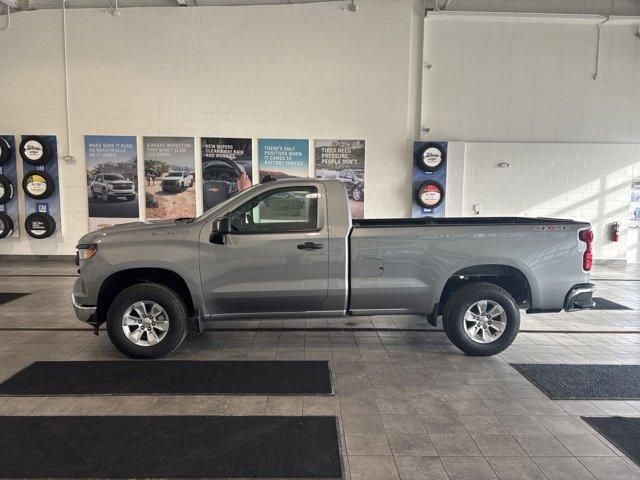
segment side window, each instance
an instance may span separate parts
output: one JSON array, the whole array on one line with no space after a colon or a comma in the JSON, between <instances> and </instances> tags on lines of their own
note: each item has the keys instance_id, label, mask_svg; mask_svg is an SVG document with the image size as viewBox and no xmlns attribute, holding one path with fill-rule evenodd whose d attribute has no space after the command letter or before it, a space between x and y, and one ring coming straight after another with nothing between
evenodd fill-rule
<instances>
[{"instance_id":1,"label":"side window","mask_svg":"<svg viewBox=\"0 0 640 480\"><path fill-rule=\"evenodd\" d=\"M317 217L318 209L318 192L316 187L290 187L271 190L251 199L230 213L229 217L232 231L242 233L302 231L316 230L318 223Z\"/></svg>"}]
</instances>

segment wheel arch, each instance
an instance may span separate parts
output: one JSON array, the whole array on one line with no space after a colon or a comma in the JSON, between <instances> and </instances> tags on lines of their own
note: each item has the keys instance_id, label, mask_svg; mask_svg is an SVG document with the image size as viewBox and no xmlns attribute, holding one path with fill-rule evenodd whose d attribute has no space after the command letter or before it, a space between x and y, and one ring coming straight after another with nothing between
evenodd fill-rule
<instances>
[{"instance_id":1,"label":"wheel arch","mask_svg":"<svg viewBox=\"0 0 640 480\"><path fill-rule=\"evenodd\" d=\"M492 263L465 266L454 271L448 276L438 291L434 300L434 307L432 317L436 317L441 314L448 299L457 290L465 285L476 282L487 282L500 286L513 296L519 307L525 307L537 303L538 293L536 284L531 281L529 276L525 273L524 269L511 265Z\"/></svg>"},{"instance_id":2,"label":"wheel arch","mask_svg":"<svg viewBox=\"0 0 640 480\"><path fill-rule=\"evenodd\" d=\"M129 268L117 271L108 276L101 284L98 294L96 315L98 324L102 324L106 321L106 317L109 307L116 296L127 288L134 285L142 283L157 283L170 288L176 292L184 301L190 316L194 315L196 312L192 295L187 283L182 276L175 272L166 268L144 267L138 268Z\"/></svg>"}]
</instances>

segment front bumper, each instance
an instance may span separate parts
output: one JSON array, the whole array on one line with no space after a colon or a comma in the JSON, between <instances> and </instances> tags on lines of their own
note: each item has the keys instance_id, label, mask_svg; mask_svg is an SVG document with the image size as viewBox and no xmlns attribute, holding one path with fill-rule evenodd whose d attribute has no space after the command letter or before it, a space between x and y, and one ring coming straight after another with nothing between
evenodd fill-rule
<instances>
[{"instance_id":1,"label":"front bumper","mask_svg":"<svg viewBox=\"0 0 640 480\"><path fill-rule=\"evenodd\" d=\"M76 316L79 320L93 325L95 322L94 320L97 307L95 306L86 306L78 304L78 303L74 294L72 294L72 302L74 310Z\"/></svg>"},{"instance_id":2,"label":"front bumper","mask_svg":"<svg viewBox=\"0 0 640 480\"><path fill-rule=\"evenodd\" d=\"M124 190L118 190L110 189L112 190L108 190L108 196L112 197L127 196L135 195L136 193L134 189Z\"/></svg>"},{"instance_id":3,"label":"front bumper","mask_svg":"<svg viewBox=\"0 0 640 480\"><path fill-rule=\"evenodd\" d=\"M564 310L568 312L585 309L589 309L594 307L595 303L593 300L593 294L595 291L595 284L582 284L574 285L568 293L565 299Z\"/></svg>"}]
</instances>

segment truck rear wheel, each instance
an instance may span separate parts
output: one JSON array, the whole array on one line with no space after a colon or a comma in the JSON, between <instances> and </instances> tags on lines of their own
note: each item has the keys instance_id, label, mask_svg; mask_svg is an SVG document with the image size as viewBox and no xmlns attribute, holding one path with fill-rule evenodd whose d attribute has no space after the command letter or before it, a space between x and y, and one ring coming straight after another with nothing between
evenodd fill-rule
<instances>
[{"instance_id":1,"label":"truck rear wheel","mask_svg":"<svg viewBox=\"0 0 640 480\"><path fill-rule=\"evenodd\" d=\"M443 322L446 335L454 345L468 355L481 356L493 355L501 352L511 345L518 333L520 324L520 314L516 303L512 296L505 290L498 286L487 282L478 282L464 286L453 293L447 302L443 314Z\"/></svg>"},{"instance_id":2,"label":"truck rear wheel","mask_svg":"<svg viewBox=\"0 0 640 480\"><path fill-rule=\"evenodd\" d=\"M158 358L168 355L178 348L186 336L188 315L186 307L182 299L171 289L162 285L153 283L142 283L130 287L118 294L111 304L107 314L107 330L110 339L119 351L132 358Z\"/></svg>"}]
</instances>

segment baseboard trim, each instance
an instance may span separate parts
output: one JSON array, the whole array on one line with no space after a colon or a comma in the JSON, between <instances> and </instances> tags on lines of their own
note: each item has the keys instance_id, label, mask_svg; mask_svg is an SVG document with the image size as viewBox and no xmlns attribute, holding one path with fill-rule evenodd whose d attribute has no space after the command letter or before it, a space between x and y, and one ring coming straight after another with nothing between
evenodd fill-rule
<instances>
[{"instance_id":1,"label":"baseboard trim","mask_svg":"<svg viewBox=\"0 0 640 480\"><path fill-rule=\"evenodd\" d=\"M601 265L605 266L609 265L614 266L623 266L627 264L627 260L623 258L619 258L621 259L594 259L594 264L597 265Z\"/></svg>"},{"instance_id":2,"label":"baseboard trim","mask_svg":"<svg viewBox=\"0 0 640 480\"><path fill-rule=\"evenodd\" d=\"M18 254L0 254L0 260L3 261L69 261L73 262L75 259L75 255L36 255L28 254L24 255Z\"/></svg>"}]
</instances>

